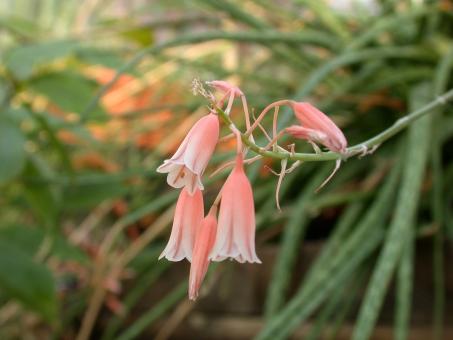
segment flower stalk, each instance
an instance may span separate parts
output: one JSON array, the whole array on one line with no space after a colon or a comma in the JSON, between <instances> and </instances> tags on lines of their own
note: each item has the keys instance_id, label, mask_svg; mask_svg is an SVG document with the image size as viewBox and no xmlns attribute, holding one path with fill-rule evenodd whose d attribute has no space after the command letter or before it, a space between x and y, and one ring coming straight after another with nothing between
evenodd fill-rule
<instances>
[{"instance_id":1,"label":"flower stalk","mask_svg":"<svg viewBox=\"0 0 453 340\"><path fill-rule=\"evenodd\" d=\"M453 88L431 102L417 110L414 111L399 119L387 129L367 140L347 148L344 154L329 151L318 153L291 153L279 151L271 151L257 145L249 140L247 133L241 133L241 137L244 144L252 151L264 157L272 158L278 160L286 159L289 161L303 161L308 162L329 161L341 159L345 160L358 155L364 155L374 151L383 143L409 126L412 122L442 106L453 100ZM216 111L225 124L235 126L230 117L220 108L216 107Z\"/></svg>"},{"instance_id":2,"label":"flower stalk","mask_svg":"<svg viewBox=\"0 0 453 340\"><path fill-rule=\"evenodd\" d=\"M401 118L386 130L368 140L348 148L348 143L346 137L336 124L325 114L308 102L298 102L284 99L269 104L251 124L246 97L240 88L224 81L216 81L206 82L220 98L205 89L200 81L195 78L192 89L209 100L210 106L208 114L200 119L191 129L174 155L160 166L156 171L168 174L167 181L170 186L181 190L177 205L170 239L160 258L165 257L171 261L178 261L186 258L191 264L189 283L189 299L196 300L211 261L222 261L229 258L240 262L261 263L255 249L255 215L253 189L244 170L244 165L265 157L281 161L281 172L270 171L278 177L275 194L277 207L280 211L279 192L284 177L305 162L316 161L335 161L335 167L333 171L318 189L322 188L334 175L343 161L354 156L364 156L372 153L384 142L408 126L417 119L453 99L453 89L446 93L427 105ZM223 165L219 169L235 164L213 203L208 214L204 217L203 191L202 176L220 138L220 120L226 125L236 139L236 159ZM285 133L304 140L313 146L315 153L296 153L293 144L285 148L278 145L278 141ZM278 131L278 114L280 106L290 106L299 123ZM240 100L245 118L246 132L241 132L231 117L235 100ZM269 112L273 112L271 137L260 123ZM253 133L257 126L267 139L267 144L263 146L256 144ZM249 150L257 154L253 158L244 159ZM326 147L330 152L321 152L319 145Z\"/></svg>"}]
</instances>

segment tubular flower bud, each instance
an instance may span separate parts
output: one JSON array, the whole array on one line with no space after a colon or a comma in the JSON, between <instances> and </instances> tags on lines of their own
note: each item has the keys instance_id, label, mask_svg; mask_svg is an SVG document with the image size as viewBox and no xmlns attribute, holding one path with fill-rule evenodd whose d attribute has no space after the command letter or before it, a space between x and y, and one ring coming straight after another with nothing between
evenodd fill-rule
<instances>
[{"instance_id":1,"label":"tubular flower bud","mask_svg":"<svg viewBox=\"0 0 453 340\"><path fill-rule=\"evenodd\" d=\"M286 131L295 137L324 145L326 147L330 150L339 153L345 153L347 146L347 141L343 133L329 117L308 102L295 102L291 101L290 105L294 111L297 118L301 125L296 125L286 128Z\"/></svg>"}]
</instances>

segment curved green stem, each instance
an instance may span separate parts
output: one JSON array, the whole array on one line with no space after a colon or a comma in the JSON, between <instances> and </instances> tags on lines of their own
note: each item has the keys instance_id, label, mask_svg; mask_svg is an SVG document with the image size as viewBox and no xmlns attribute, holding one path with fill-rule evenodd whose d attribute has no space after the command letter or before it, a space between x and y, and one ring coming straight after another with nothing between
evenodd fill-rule
<instances>
[{"instance_id":1,"label":"curved green stem","mask_svg":"<svg viewBox=\"0 0 453 340\"><path fill-rule=\"evenodd\" d=\"M347 159L357 155L363 154L368 151L378 147L384 142L392 137L410 125L414 121L423 116L446 104L453 99L453 88L428 104L399 119L391 126L377 135L363 142L347 148L346 152L343 154L332 152L323 152L318 154L314 153L294 153L274 151L270 151L257 145L249 140L246 133L241 134L243 142L249 149L262 156L280 160L285 159L292 161L304 161L308 162L315 161L325 161L341 159ZM227 114L220 108L216 108L219 115L226 124L235 126L233 122Z\"/></svg>"}]
</instances>

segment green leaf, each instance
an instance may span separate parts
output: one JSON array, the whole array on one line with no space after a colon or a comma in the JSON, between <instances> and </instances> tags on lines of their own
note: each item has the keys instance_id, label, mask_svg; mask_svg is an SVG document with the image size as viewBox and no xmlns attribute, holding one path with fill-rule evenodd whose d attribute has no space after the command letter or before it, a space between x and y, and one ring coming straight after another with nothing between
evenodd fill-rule
<instances>
[{"instance_id":1,"label":"green leaf","mask_svg":"<svg viewBox=\"0 0 453 340\"><path fill-rule=\"evenodd\" d=\"M329 255L321 255L316 261L322 261L322 265L315 265L318 269L310 273L309 280L305 281L296 293L280 312L267 322L256 338L260 340L284 339L312 313L334 289L338 289L342 281L346 280L379 243L383 235L382 226L391 206L395 186L399 178L400 166L396 165L380 190L376 198L365 214L360 220L349 237L341 242L341 246L335 251L331 248L337 245L328 246L324 251ZM365 253L359 255L360 251ZM369 249L365 250L369 245Z\"/></svg>"},{"instance_id":2,"label":"green leaf","mask_svg":"<svg viewBox=\"0 0 453 340\"><path fill-rule=\"evenodd\" d=\"M58 73L48 73L35 78L30 81L30 87L36 92L46 97L64 111L69 112L80 113L85 107L95 93L97 86L95 82L75 73L67 72L62 72ZM97 106L94 113L103 116L103 112L99 106Z\"/></svg>"},{"instance_id":3,"label":"green leaf","mask_svg":"<svg viewBox=\"0 0 453 340\"><path fill-rule=\"evenodd\" d=\"M411 241L410 236L416 220L418 203L429 150L431 122L432 117L427 115L414 122L408 131L407 150L402 181L394 214L387 233L384 246L380 254L361 306L357 322L351 339L358 340L369 339L372 333L392 277L405 247ZM431 92L429 84L423 83L413 88L410 94L410 102L412 110L420 107L427 102Z\"/></svg>"},{"instance_id":4,"label":"green leaf","mask_svg":"<svg viewBox=\"0 0 453 340\"><path fill-rule=\"evenodd\" d=\"M12 244L19 249L28 255L31 256L35 255L43 241L46 235L46 231L42 228L25 226L26 225L12 225L0 228L0 240ZM62 260L69 260L78 262L86 265L89 261L87 256L83 251L69 243L63 236L58 234L53 236L52 244L50 254Z\"/></svg>"},{"instance_id":5,"label":"green leaf","mask_svg":"<svg viewBox=\"0 0 453 340\"><path fill-rule=\"evenodd\" d=\"M294 203L293 212L284 228L283 237L276 263L273 269L273 278L269 286L268 293L266 298L265 313L268 319L278 313L284 303L289 288L290 280L294 271L296 261L296 257L301 246L301 242L305 233L307 227L310 221L310 217L305 208L312 199L316 189L327 175L330 169L325 165L323 169L316 173L310 180Z\"/></svg>"},{"instance_id":6,"label":"green leaf","mask_svg":"<svg viewBox=\"0 0 453 340\"><path fill-rule=\"evenodd\" d=\"M96 48L84 48L77 51L76 56L83 62L94 65L102 65L113 69L120 68L124 63L123 59L115 51Z\"/></svg>"},{"instance_id":7,"label":"green leaf","mask_svg":"<svg viewBox=\"0 0 453 340\"><path fill-rule=\"evenodd\" d=\"M51 254L55 256L61 260L75 261L85 265L89 264L90 260L86 253L77 247L69 243L64 236L60 235L56 235L53 241L51 252Z\"/></svg>"},{"instance_id":8,"label":"green leaf","mask_svg":"<svg viewBox=\"0 0 453 340\"><path fill-rule=\"evenodd\" d=\"M24 148L25 139L20 129L13 123L6 119L0 119L0 184L8 181L12 179L20 173L25 163L25 158L26 154Z\"/></svg>"},{"instance_id":9,"label":"green leaf","mask_svg":"<svg viewBox=\"0 0 453 340\"><path fill-rule=\"evenodd\" d=\"M55 321L57 314L57 299L54 281L51 272L43 265L34 262L31 256L21 250L6 240L0 239L0 290L10 297L17 300L26 307L36 312L48 321Z\"/></svg>"},{"instance_id":10,"label":"green leaf","mask_svg":"<svg viewBox=\"0 0 453 340\"><path fill-rule=\"evenodd\" d=\"M150 267L148 266L147 270L137 279L132 283L130 288L125 295L122 300L124 307L124 313L116 315L109 319L102 336L101 340L111 340L120 328L124 322L126 322L134 306L139 303L149 289L161 276L170 266L169 261L159 261ZM153 261L156 261L156 253Z\"/></svg>"},{"instance_id":11,"label":"green leaf","mask_svg":"<svg viewBox=\"0 0 453 340\"><path fill-rule=\"evenodd\" d=\"M55 41L26 45L22 45L14 48L6 52L4 59L6 67L19 79L25 79L31 76L35 67L39 65L68 55L73 52L80 43L73 41L63 40L61 41Z\"/></svg>"},{"instance_id":12,"label":"green leaf","mask_svg":"<svg viewBox=\"0 0 453 340\"><path fill-rule=\"evenodd\" d=\"M21 225L10 225L5 227L2 226L0 229L0 241L7 242L13 245L28 255L33 256L37 251L42 241L44 233L43 231L37 228L31 228Z\"/></svg>"},{"instance_id":13,"label":"green leaf","mask_svg":"<svg viewBox=\"0 0 453 340\"><path fill-rule=\"evenodd\" d=\"M41 131L46 133L51 147L54 150L58 153L65 171L69 173L73 173L73 169L72 166L69 152L67 148L60 140L57 136L57 129L49 123L48 119L51 115L45 114L35 113L31 114L38 124Z\"/></svg>"},{"instance_id":14,"label":"green leaf","mask_svg":"<svg viewBox=\"0 0 453 340\"><path fill-rule=\"evenodd\" d=\"M0 27L1 27L13 33L24 37L31 38L35 37L41 33L39 26L37 26L35 22L28 20L22 17L10 16L5 17L0 17Z\"/></svg>"},{"instance_id":15,"label":"green leaf","mask_svg":"<svg viewBox=\"0 0 453 340\"><path fill-rule=\"evenodd\" d=\"M74 183L66 186L63 192L64 198L64 208L70 210L75 210L93 207L105 200L119 197L127 192L127 187L120 181L116 179L106 178L106 180L94 182Z\"/></svg>"},{"instance_id":16,"label":"green leaf","mask_svg":"<svg viewBox=\"0 0 453 340\"><path fill-rule=\"evenodd\" d=\"M166 295L154 306L145 313L130 326L122 333L117 337L117 340L128 340L135 339L148 327L158 318L169 310L187 295L187 282L183 282Z\"/></svg>"},{"instance_id":17,"label":"green leaf","mask_svg":"<svg viewBox=\"0 0 453 340\"><path fill-rule=\"evenodd\" d=\"M137 28L123 31L121 34L124 38L128 39L144 47L149 46L153 43L154 39L152 32L149 28L145 27L143 28Z\"/></svg>"},{"instance_id":18,"label":"green leaf","mask_svg":"<svg viewBox=\"0 0 453 340\"><path fill-rule=\"evenodd\" d=\"M0 77L0 105L4 105L4 103L6 100L8 91L8 87L4 79Z\"/></svg>"},{"instance_id":19,"label":"green leaf","mask_svg":"<svg viewBox=\"0 0 453 340\"><path fill-rule=\"evenodd\" d=\"M24 171L24 194L25 198L31 207L34 213L41 219L43 224L47 226L53 226L56 222L58 211L58 204L57 197L55 192L48 182L54 174L45 161L33 155L30 155Z\"/></svg>"},{"instance_id":20,"label":"green leaf","mask_svg":"<svg viewBox=\"0 0 453 340\"><path fill-rule=\"evenodd\" d=\"M2 115L10 121L16 123L16 125L20 124L24 119L28 118L30 114L28 110L22 107L15 108L9 107L2 111Z\"/></svg>"},{"instance_id":21,"label":"green leaf","mask_svg":"<svg viewBox=\"0 0 453 340\"><path fill-rule=\"evenodd\" d=\"M372 253L382 240L383 232L379 229L375 229L369 234L367 239L361 240L360 247L356 247L354 252L349 253L348 260L340 267L336 270L329 273L328 279L324 280L318 285L316 290L312 291L308 298L298 292L273 319L266 323L264 328L256 338L258 340L285 339L289 337L289 332L294 329L299 325L323 303L332 293L345 284L352 277L359 267Z\"/></svg>"},{"instance_id":22,"label":"green leaf","mask_svg":"<svg viewBox=\"0 0 453 340\"><path fill-rule=\"evenodd\" d=\"M415 249L414 240L414 230L411 229L408 236L408 240L403 251L402 257L397 270L396 280L397 278L396 290L397 294L396 299L395 317L394 338L396 340L402 340L407 339L410 327L410 322L412 299L413 285L414 247Z\"/></svg>"}]
</instances>

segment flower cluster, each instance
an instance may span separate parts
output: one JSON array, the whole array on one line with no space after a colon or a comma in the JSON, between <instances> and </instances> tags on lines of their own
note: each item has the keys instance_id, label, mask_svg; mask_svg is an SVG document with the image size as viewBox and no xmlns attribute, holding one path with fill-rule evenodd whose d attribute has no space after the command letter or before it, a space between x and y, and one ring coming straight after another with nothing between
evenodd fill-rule
<instances>
[{"instance_id":1,"label":"flower cluster","mask_svg":"<svg viewBox=\"0 0 453 340\"><path fill-rule=\"evenodd\" d=\"M259 126L270 141L264 149L275 148L288 152L277 145L278 138L284 133L306 140L313 144L318 143L335 152L344 153L347 145L346 139L340 129L324 114L309 103L299 103L287 100L280 101L270 104L251 125L245 94L238 88L224 81L206 82L222 96L216 101L215 96L205 90L199 82L195 83L196 90L210 99L212 105L209 113L194 124L173 156L158 167L157 172L167 173L167 184L181 190L177 203L171 234L167 245L160 256L172 261L179 261L185 258L191 262L189 284L189 298L195 300L208 268L210 261L221 261L228 258L236 260L241 263L262 263L255 252L255 217L253 193L251 185L244 171L244 164L258 158L245 160L247 149L243 147L242 138L253 141L253 130ZM237 140L237 148L232 170L207 214L204 213L203 189L202 176L219 140L220 124L218 111L228 116L236 98L240 98L245 116L247 129L246 133L241 133L233 123L228 126ZM293 110L301 125L290 126L278 133L276 132L278 108L283 105L289 105ZM260 122L266 113L274 108L274 125L272 139L265 131ZM289 171L282 168L281 176Z\"/></svg>"}]
</instances>

